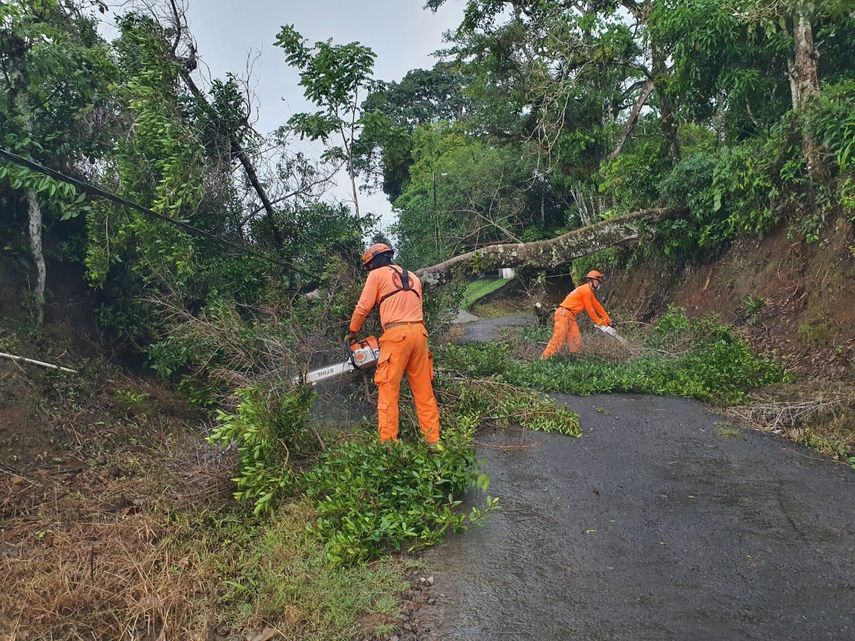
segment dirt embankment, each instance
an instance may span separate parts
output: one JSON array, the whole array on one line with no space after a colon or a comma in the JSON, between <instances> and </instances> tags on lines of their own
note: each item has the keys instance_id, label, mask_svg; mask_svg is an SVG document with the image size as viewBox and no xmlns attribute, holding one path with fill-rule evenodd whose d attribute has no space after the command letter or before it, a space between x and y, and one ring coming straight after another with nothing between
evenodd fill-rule
<instances>
[{"instance_id":1,"label":"dirt embankment","mask_svg":"<svg viewBox=\"0 0 855 641\"><path fill-rule=\"evenodd\" d=\"M785 226L762 239L742 239L720 257L704 264L691 265L677 271L663 261L649 262L612 273L604 295L607 308L614 308L641 320L652 320L670 304L683 307L692 318L714 314L738 327L753 346L782 360L790 370L801 377L855 381L855 238L851 224L841 219L829 226L818 243L807 245L789 237Z\"/></svg>"}]
</instances>

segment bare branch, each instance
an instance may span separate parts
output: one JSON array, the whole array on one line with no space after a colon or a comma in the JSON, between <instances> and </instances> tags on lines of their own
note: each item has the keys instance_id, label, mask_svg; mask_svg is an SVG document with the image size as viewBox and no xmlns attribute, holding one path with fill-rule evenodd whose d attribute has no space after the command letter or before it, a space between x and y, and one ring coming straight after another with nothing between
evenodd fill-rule
<instances>
[{"instance_id":1,"label":"bare branch","mask_svg":"<svg viewBox=\"0 0 855 641\"><path fill-rule=\"evenodd\" d=\"M639 95L632 108L623 130L614 149L607 155L606 160L610 161L617 157L621 152L629 136L634 129L639 117L642 108L654 90L654 83L652 79L647 81L643 91Z\"/></svg>"}]
</instances>

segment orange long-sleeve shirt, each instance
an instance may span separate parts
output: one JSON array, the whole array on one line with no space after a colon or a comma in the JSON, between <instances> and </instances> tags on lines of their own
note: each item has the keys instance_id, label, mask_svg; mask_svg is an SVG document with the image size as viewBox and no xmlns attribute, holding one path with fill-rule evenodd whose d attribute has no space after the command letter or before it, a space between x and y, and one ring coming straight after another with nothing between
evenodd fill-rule
<instances>
[{"instance_id":1,"label":"orange long-sleeve shirt","mask_svg":"<svg viewBox=\"0 0 855 641\"><path fill-rule=\"evenodd\" d=\"M401 291L382 300L385 296L403 288L401 276L402 268L396 265L391 265L378 268L370 271L350 321L349 331L356 333L361 329L367 316L379 302L380 322L384 327L391 323L404 322L423 322L422 298L422 284L413 272L408 272L411 291Z\"/></svg>"},{"instance_id":2,"label":"orange long-sleeve shirt","mask_svg":"<svg viewBox=\"0 0 855 641\"><path fill-rule=\"evenodd\" d=\"M595 296L594 290L590 283L586 283L573 290L570 294L565 297L560 306L573 313L574 317L584 309L593 322L598 325L609 325L611 322L610 317Z\"/></svg>"}]
</instances>

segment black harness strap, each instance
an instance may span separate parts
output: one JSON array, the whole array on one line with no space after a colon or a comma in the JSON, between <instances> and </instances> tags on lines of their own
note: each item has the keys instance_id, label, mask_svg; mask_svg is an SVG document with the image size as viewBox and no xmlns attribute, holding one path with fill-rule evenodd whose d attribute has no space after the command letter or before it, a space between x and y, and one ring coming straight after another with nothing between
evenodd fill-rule
<instances>
[{"instance_id":1,"label":"black harness strap","mask_svg":"<svg viewBox=\"0 0 855 641\"><path fill-rule=\"evenodd\" d=\"M386 294L380 298L379 304L381 304L390 297L402 292L412 292L420 299L420 294L412 286L410 282L410 276L408 271L402 268L401 272L397 272L392 266L388 266L392 271L400 275L401 279L402 287Z\"/></svg>"}]
</instances>

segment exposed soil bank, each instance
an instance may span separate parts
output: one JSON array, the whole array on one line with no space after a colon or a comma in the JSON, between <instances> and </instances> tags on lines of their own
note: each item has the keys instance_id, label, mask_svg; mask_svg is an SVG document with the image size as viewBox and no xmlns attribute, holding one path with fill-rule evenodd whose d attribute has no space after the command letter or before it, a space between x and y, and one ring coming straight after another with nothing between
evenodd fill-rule
<instances>
[{"instance_id":1,"label":"exposed soil bank","mask_svg":"<svg viewBox=\"0 0 855 641\"><path fill-rule=\"evenodd\" d=\"M683 307L691 317L719 314L725 321L739 326L752 346L783 360L789 369L799 375L823 379L855 380L855 241L851 224L841 218L827 228L819 242L808 245L790 238L786 226L761 239L742 239L716 260L678 270L663 261L651 261L612 273L604 292L607 310L620 309L629 317L651 320L670 303Z\"/></svg>"},{"instance_id":2,"label":"exposed soil bank","mask_svg":"<svg viewBox=\"0 0 855 641\"><path fill-rule=\"evenodd\" d=\"M479 527L425 554L428 571L434 578L435 605L424 607L418 617L433 629L419 634L419 639L468 640L496 639L661 641L665 639L754 640L852 639L855 632L855 477L848 467L831 462L802 447L760 433L727 426L701 404L681 399L634 396L557 397L580 413L585 434L582 439L508 430L479 437L479 451L492 482L490 493L500 497L504 508Z\"/></svg>"}]
</instances>

